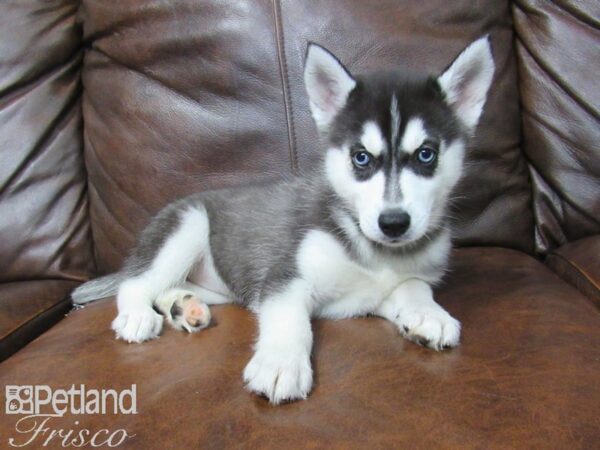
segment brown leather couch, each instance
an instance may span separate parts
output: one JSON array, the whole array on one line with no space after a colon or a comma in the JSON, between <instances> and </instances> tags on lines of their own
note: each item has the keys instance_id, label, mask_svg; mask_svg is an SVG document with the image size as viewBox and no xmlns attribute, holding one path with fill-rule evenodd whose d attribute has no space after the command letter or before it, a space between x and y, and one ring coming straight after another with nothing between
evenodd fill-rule
<instances>
[{"instance_id":1,"label":"brown leather couch","mask_svg":"<svg viewBox=\"0 0 600 450\"><path fill-rule=\"evenodd\" d=\"M592 0L522 1L274 0L121 0L11 0L0 3L0 347L2 384L124 389L136 383L138 415L69 415L53 419L51 429L123 429L134 435L118 448L511 448L600 448L600 88L600 6ZM118 268L142 226L168 201L195 191L274 179L311 170L320 151L301 79L303 56L308 39L329 46L353 71L404 66L412 70L441 71L469 41L490 32L497 69L490 97L470 153L470 169L457 194L457 238L451 273L438 291L440 302L463 323L462 346L440 354L404 341L390 323L374 318L315 323L315 387L308 400L276 407L244 390L241 377L257 328L251 313L232 306L213 307L214 326L193 336L167 329L160 339L139 345L116 341L108 326L116 311L113 299L70 312L69 292L81 281ZM0 447L8 446L8 438L27 439L14 429L20 416L7 414L0 421Z\"/></svg>"}]
</instances>

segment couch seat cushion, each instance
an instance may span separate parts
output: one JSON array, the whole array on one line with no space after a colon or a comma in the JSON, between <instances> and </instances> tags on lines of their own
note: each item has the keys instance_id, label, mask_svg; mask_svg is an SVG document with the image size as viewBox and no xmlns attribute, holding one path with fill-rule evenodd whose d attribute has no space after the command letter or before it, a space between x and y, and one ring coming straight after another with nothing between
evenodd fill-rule
<instances>
[{"instance_id":1,"label":"couch seat cushion","mask_svg":"<svg viewBox=\"0 0 600 450\"><path fill-rule=\"evenodd\" d=\"M600 235L594 235L568 243L554 250L547 256L546 261L549 267L567 281L576 287L593 301L600 308Z\"/></svg>"},{"instance_id":2,"label":"couch seat cushion","mask_svg":"<svg viewBox=\"0 0 600 450\"><path fill-rule=\"evenodd\" d=\"M0 362L25 345L60 320L70 308L70 303L67 298L69 293L80 283L64 280L32 280L0 284Z\"/></svg>"},{"instance_id":3,"label":"couch seat cushion","mask_svg":"<svg viewBox=\"0 0 600 450\"><path fill-rule=\"evenodd\" d=\"M592 448L600 441L600 315L591 302L539 262L516 251L493 248L472 248L456 251L453 270L437 295L441 303L463 323L463 343L459 348L439 354L403 340L392 324L377 318L314 322L316 386L308 400L274 407L243 389L241 373L251 354L251 346L256 334L255 320L248 312L233 306L212 307L215 325L193 336L167 329L160 339L139 345L116 341L109 327L116 311L113 301L102 301L75 312L0 366L0 379L5 384L44 384L56 389L85 384L86 388L124 388L137 384L137 415L67 415L53 420L51 428L100 430L123 428L135 435L118 448L224 448L244 445L248 448L348 447L399 448ZM21 416L7 415L0 423L1 438L16 437L15 422Z\"/></svg>"}]
</instances>

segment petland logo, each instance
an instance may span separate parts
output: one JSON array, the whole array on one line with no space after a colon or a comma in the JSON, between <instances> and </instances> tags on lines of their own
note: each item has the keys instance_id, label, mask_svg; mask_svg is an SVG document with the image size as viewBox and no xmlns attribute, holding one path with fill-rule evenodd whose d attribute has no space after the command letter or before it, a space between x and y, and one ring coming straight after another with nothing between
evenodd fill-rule
<instances>
[{"instance_id":1,"label":"petland logo","mask_svg":"<svg viewBox=\"0 0 600 450\"><path fill-rule=\"evenodd\" d=\"M117 447L127 439L134 436L122 428L113 431L102 429L95 431L79 427L80 421L74 420L75 429L52 428L52 420L68 414L75 415L137 414L136 384L133 384L130 389L125 389L119 392L113 389L88 389L83 385L71 385L70 389L53 389L46 385L7 385L5 389L6 406L5 411L7 415L24 415L15 422L15 431L22 436L9 438L8 444L13 447L23 447L33 444L44 447L59 444L63 447L83 447L88 445L92 447Z\"/></svg>"}]
</instances>

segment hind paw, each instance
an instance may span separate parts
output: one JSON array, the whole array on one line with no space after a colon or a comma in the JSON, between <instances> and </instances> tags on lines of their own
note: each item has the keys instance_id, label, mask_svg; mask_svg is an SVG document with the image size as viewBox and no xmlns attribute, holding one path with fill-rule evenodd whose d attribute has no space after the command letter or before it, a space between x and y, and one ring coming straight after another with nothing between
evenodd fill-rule
<instances>
[{"instance_id":1,"label":"hind paw","mask_svg":"<svg viewBox=\"0 0 600 450\"><path fill-rule=\"evenodd\" d=\"M192 333L200 330L208 326L211 320L211 314L207 305L197 298L193 292L180 289L175 289L168 292L157 301L157 306L163 313L168 321L175 329L182 330Z\"/></svg>"}]
</instances>

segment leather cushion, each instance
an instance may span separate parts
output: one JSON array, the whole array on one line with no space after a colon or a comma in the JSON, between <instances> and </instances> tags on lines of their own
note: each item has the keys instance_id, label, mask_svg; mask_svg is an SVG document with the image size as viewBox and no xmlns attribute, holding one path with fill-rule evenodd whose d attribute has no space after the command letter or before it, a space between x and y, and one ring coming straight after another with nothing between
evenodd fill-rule
<instances>
[{"instance_id":1,"label":"leather cushion","mask_svg":"<svg viewBox=\"0 0 600 450\"><path fill-rule=\"evenodd\" d=\"M82 137L80 68L82 60L80 26L75 22L79 2L75 0L20 0L0 3L0 151L2 155L0 172L0 282L27 280L38 278L84 280L94 271L92 255L85 173L82 154Z\"/></svg>"},{"instance_id":2,"label":"leather cushion","mask_svg":"<svg viewBox=\"0 0 600 450\"><path fill-rule=\"evenodd\" d=\"M5 384L47 384L55 388L84 384L89 387L122 389L137 383L138 415L67 416L54 422L54 427L72 427L75 419L88 429L125 428L135 437L119 448L185 448L208 447L289 448L308 447L383 448L593 448L600 439L600 385L600 315L588 300L535 259L514 251L494 248L473 248L458 250L449 279L439 290L439 301L463 323L462 347L439 354L403 340L393 325L378 318L314 322L316 387L307 401L275 407L244 390L240 374L251 355L251 345L257 332L251 314L234 306L213 307L215 325L193 336L167 329L160 339L138 345L116 341L109 325L115 314L114 301L102 301L75 312L22 351L0 365L0 381ZM0 422L0 435L13 436L15 415Z\"/></svg>"},{"instance_id":3,"label":"leather cushion","mask_svg":"<svg viewBox=\"0 0 600 450\"><path fill-rule=\"evenodd\" d=\"M535 0L517 0L513 4L515 30L518 37L516 44L518 58L523 122L523 148L530 163L536 226L536 251L544 254L567 242L600 233L600 160L598 146L600 139L600 95L595 74L600 71L598 52L600 40L600 3L595 1L565 0L558 2L542 2Z\"/></svg>"}]
</instances>

